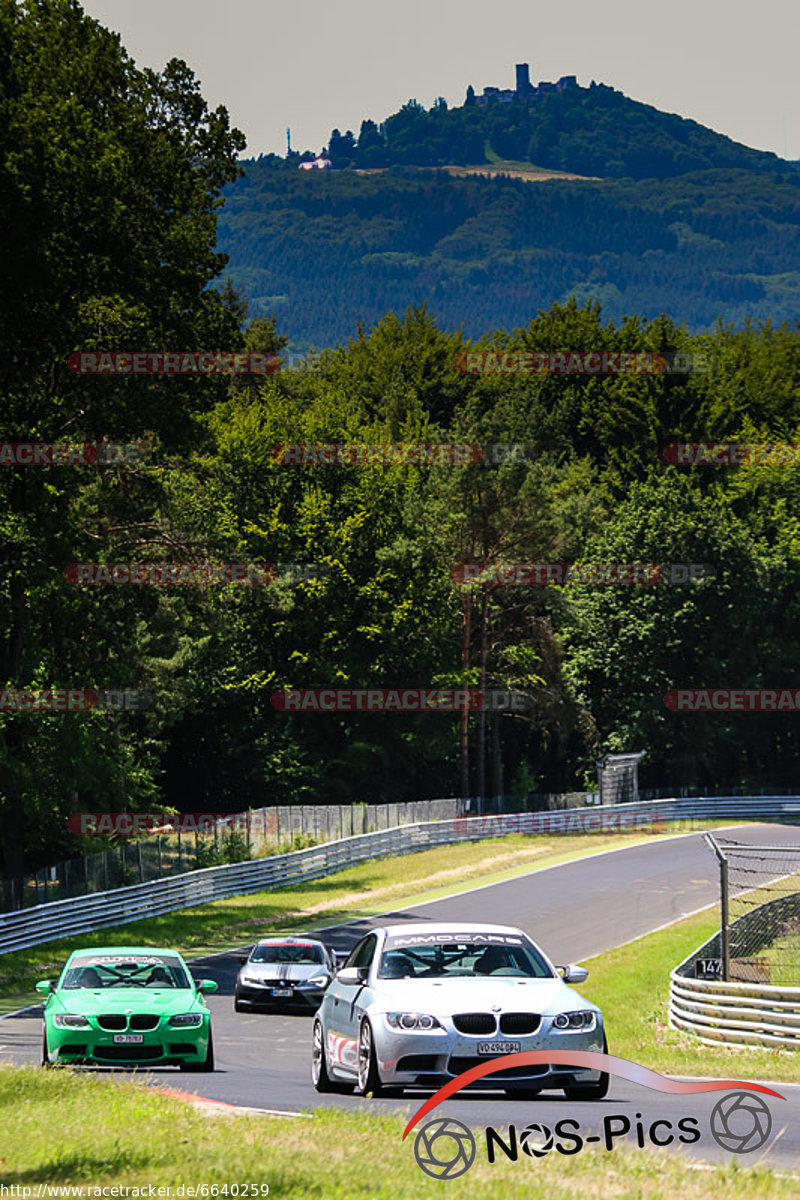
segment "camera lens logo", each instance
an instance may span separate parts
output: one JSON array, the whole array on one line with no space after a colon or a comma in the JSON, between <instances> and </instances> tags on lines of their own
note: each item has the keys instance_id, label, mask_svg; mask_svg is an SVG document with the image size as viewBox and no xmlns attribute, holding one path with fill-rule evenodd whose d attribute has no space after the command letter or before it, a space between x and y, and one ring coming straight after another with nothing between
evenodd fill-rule
<instances>
[{"instance_id":1,"label":"camera lens logo","mask_svg":"<svg viewBox=\"0 0 800 1200\"><path fill-rule=\"evenodd\" d=\"M772 1127L771 1112L762 1098L749 1092L740 1091L728 1094L716 1104L712 1111L710 1124L712 1136L721 1147L737 1154L748 1153L760 1148L768 1140Z\"/></svg>"},{"instance_id":2,"label":"camera lens logo","mask_svg":"<svg viewBox=\"0 0 800 1200\"><path fill-rule=\"evenodd\" d=\"M528 1156L538 1158L547 1155L553 1147L554 1140L552 1131L547 1125L533 1123L524 1128L520 1135L520 1144L523 1150Z\"/></svg>"},{"instance_id":3,"label":"camera lens logo","mask_svg":"<svg viewBox=\"0 0 800 1200\"><path fill-rule=\"evenodd\" d=\"M466 1173L475 1161L476 1143L471 1131L459 1121L449 1118L439 1118L425 1124L418 1132L414 1145L414 1154L419 1167L428 1175L437 1179L454 1179Z\"/></svg>"}]
</instances>

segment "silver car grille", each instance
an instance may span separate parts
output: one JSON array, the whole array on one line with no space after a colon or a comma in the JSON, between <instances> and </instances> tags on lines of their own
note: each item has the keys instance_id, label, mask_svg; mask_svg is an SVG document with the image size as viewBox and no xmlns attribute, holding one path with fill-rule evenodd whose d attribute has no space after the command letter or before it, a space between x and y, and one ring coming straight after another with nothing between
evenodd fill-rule
<instances>
[{"instance_id":1,"label":"silver car grille","mask_svg":"<svg viewBox=\"0 0 800 1200\"><path fill-rule=\"evenodd\" d=\"M500 1016L499 1024L501 1032L506 1035L528 1035L537 1031L541 1024L541 1015L532 1013L519 1012L517 1013L505 1013Z\"/></svg>"},{"instance_id":2,"label":"silver car grille","mask_svg":"<svg viewBox=\"0 0 800 1200\"><path fill-rule=\"evenodd\" d=\"M522 1036L531 1034L537 1031L542 1023L540 1014L523 1012L505 1013L497 1017L492 1013L462 1013L453 1015L453 1022L458 1032L471 1036L490 1036L496 1034L498 1030L506 1036Z\"/></svg>"},{"instance_id":3,"label":"silver car grille","mask_svg":"<svg viewBox=\"0 0 800 1200\"><path fill-rule=\"evenodd\" d=\"M462 1013L453 1015L453 1023L459 1032L467 1035L484 1036L495 1034L497 1027L496 1017L490 1013Z\"/></svg>"}]
</instances>

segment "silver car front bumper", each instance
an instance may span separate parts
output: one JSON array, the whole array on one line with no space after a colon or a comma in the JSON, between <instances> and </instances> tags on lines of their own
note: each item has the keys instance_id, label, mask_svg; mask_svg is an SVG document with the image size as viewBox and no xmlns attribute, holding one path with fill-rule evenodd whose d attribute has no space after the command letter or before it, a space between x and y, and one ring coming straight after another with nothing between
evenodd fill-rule
<instances>
[{"instance_id":1,"label":"silver car front bumper","mask_svg":"<svg viewBox=\"0 0 800 1200\"><path fill-rule=\"evenodd\" d=\"M478 1043L488 1039L448 1030L427 1032L393 1030L380 1016L370 1016L381 1078L385 1084L410 1085L441 1084L477 1065L502 1056L478 1055ZM600 1071L581 1070L566 1065L559 1067L558 1052L575 1050L603 1052L604 1046L602 1024L587 1033L539 1034L497 1040L512 1041L519 1045L519 1051L553 1051L553 1063L498 1070L467 1086L473 1088L548 1087L555 1088L576 1083L589 1084L599 1081Z\"/></svg>"}]
</instances>

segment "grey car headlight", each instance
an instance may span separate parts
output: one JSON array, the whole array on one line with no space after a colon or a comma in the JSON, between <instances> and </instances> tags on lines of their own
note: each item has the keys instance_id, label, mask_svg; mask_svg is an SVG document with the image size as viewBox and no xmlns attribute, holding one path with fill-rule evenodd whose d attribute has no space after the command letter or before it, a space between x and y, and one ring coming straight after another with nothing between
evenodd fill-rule
<instances>
[{"instance_id":1,"label":"grey car headlight","mask_svg":"<svg viewBox=\"0 0 800 1200\"><path fill-rule=\"evenodd\" d=\"M444 1028L435 1017L429 1014L402 1012L386 1012L386 1020L390 1027L399 1031L408 1032L441 1030Z\"/></svg>"},{"instance_id":2,"label":"grey car headlight","mask_svg":"<svg viewBox=\"0 0 800 1200\"><path fill-rule=\"evenodd\" d=\"M578 1032L588 1032L593 1030L597 1027L596 1013L592 1010L582 1010L557 1014L553 1019L553 1027L561 1031Z\"/></svg>"},{"instance_id":3,"label":"grey car headlight","mask_svg":"<svg viewBox=\"0 0 800 1200\"><path fill-rule=\"evenodd\" d=\"M329 976L326 974L320 974L308 979L299 985L301 987L325 987L329 981Z\"/></svg>"},{"instance_id":4,"label":"grey car headlight","mask_svg":"<svg viewBox=\"0 0 800 1200\"><path fill-rule=\"evenodd\" d=\"M241 981L243 984L259 986L264 986L264 981L257 977L243 975L241 977Z\"/></svg>"},{"instance_id":5,"label":"grey car headlight","mask_svg":"<svg viewBox=\"0 0 800 1200\"><path fill-rule=\"evenodd\" d=\"M53 1024L58 1028L84 1028L89 1027L89 1022L84 1015L77 1014L55 1014L53 1017Z\"/></svg>"},{"instance_id":6,"label":"grey car headlight","mask_svg":"<svg viewBox=\"0 0 800 1200\"><path fill-rule=\"evenodd\" d=\"M199 1027L203 1021L203 1015L199 1013L185 1013L173 1015L169 1019L169 1025L175 1027Z\"/></svg>"}]
</instances>

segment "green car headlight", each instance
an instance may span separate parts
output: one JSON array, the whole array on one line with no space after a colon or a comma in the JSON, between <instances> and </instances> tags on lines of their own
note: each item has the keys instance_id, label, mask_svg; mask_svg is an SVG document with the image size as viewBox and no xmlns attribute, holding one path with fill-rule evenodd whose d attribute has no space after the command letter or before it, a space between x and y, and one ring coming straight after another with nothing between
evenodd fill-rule
<instances>
[{"instance_id":1,"label":"green car headlight","mask_svg":"<svg viewBox=\"0 0 800 1200\"><path fill-rule=\"evenodd\" d=\"M67 1014L55 1014L53 1017L53 1023L56 1028L84 1028L89 1027L89 1022L83 1015L65 1013Z\"/></svg>"},{"instance_id":2,"label":"green car headlight","mask_svg":"<svg viewBox=\"0 0 800 1200\"><path fill-rule=\"evenodd\" d=\"M175 1027L199 1027L203 1022L203 1015L199 1013L185 1013L173 1015L169 1019L168 1025Z\"/></svg>"}]
</instances>

